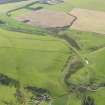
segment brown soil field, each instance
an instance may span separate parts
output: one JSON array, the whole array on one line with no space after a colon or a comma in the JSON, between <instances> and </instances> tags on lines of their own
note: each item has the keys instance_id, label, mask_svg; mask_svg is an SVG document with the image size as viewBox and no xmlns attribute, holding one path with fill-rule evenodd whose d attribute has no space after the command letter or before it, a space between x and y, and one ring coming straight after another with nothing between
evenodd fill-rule
<instances>
[{"instance_id":1,"label":"brown soil field","mask_svg":"<svg viewBox=\"0 0 105 105\"><path fill-rule=\"evenodd\" d=\"M105 34L105 12L99 11L97 11L89 10L85 9L76 8L74 9L69 13L77 17L77 19L71 27L73 29L79 30L82 31L96 32L97 33Z\"/></svg>"},{"instance_id":2,"label":"brown soil field","mask_svg":"<svg viewBox=\"0 0 105 105\"><path fill-rule=\"evenodd\" d=\"M66 26L70 26L73 22L75 18L75 17L72 16L64 12L59 12L44 10L39 10L37 11L32 11L21 15L16 17L17 20L20 21L21 21L28 24L35 26L40 26L46 28L61 28Z\"/></svg>"}]
</instances>

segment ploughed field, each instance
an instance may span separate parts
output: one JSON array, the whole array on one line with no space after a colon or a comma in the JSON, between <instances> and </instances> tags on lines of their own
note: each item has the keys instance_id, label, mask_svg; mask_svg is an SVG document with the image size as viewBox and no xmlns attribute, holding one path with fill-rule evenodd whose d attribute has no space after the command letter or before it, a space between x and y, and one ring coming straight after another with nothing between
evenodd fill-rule
<instances>
[{"instance_id":1,"label":"ploughed field","mask_svg":"<svg viewBox=\"0 0 105 105\"><path fill-rule=\"evenodd\" d=\"M26 13L19 15L21 16L17 16L16 18L17 20L31 25L36 26L40 26L46 28L59 28L66 27L71 25L75 18L76 17L74 17L71 15L64 12L59 12L44 10L39 10L37 11L32 11L25 14Z\"/></svg>"},{"instance_id":2,"label":"ploughed field","mask_svg":"<svg viewBox=\"0 0 105 105\"><path fill-rule=\"evenodd\" d=\"M77 17L77 19L74 23L71 28L82 31L96 32L97 33L105 34L105 27L104 29L105 25L105 12L97 11L96 11L85 9L76 8L74 9L69 13Z\"/></svg>"}]
</instances>

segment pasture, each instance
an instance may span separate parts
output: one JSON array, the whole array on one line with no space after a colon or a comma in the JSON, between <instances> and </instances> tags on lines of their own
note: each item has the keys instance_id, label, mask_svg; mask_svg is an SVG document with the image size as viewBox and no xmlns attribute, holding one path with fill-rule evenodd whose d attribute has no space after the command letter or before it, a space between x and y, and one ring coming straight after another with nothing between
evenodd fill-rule
<instances>
[{"instance_id":1,"label":"pasture","mask_svg":"<svg viewBox=\"0 0 105 105\"><path fill-rule=\"evenodd\" d=\"M105 85L104 81L105 77L105 68L104 64L105 60L105 38L104 34L105 30L104 28L105 24L104 22L105 0L86 0L88 1L80 0L66 0L62 3L54 5L36 3L36 0L28 0L24 1L16 2L11 2L0 4L0 94L0 105L36 105L34 104L43 105L82 105L86 95L91 97L97 105L104 105L104 99L105 95L103 94L105 90ZM59 32L50 32L50 30L46 30L42 27L60 27L67 26L73 23L75 16L77 16L77 19L71 28L67 28L64 30L59 30ZM71 17L70 13L76 15ZM47 101L42 97L47 97ZM74 28L78 25L79 29ZM79 46L78 50L75 45ZM38 99L42 98L42 101ZM38 101L40 103L34 103ZM32 103L27 103L31 101ZM88 61L88 63L85 62Z\"/></svg>"},{"instance_id":2,"label":"pasture","mask_svg":"<svg viewBox=\"0 0 105 105\"><path fill-rule=\"evenodd\" d=\"M94 10L105 11L105 1L103 0L86 0L88 1L80 0L64 0L64 3L62 3L54 5L39 4L36 5L35 3L33 6L30 6L34 8L37 6L41 6L45 8L45 9L59 11L70 12L70 10L72 10L74 8L82 8Z\"/></svg>"},{"instance_id":3,"label":"pasture","mask_svg":"<svg viewBox=\"0 0 105 105\"><path fill-rule=\"evenodd\" d=\"M43 88L48 89L51 93L52 96L57 96L65 93L66 91L66 87L63 81L62 80L62 72L63 66L64 66L66 61L70 55L70 53L71 53L69 49L66 45L67 45L65 41L63 40L59 40L59 39L48 36L34 36L30 34L25 34L14 32L12 32L0 29L0 58L1 56L0 63L0 73L1 73L8 76L9 77L17 80L20 81L21 85L25 87L26 86L34 86ZM2 97L0 96L1 97L0 100L2 100Z\"/></svg>"}]
</instances>

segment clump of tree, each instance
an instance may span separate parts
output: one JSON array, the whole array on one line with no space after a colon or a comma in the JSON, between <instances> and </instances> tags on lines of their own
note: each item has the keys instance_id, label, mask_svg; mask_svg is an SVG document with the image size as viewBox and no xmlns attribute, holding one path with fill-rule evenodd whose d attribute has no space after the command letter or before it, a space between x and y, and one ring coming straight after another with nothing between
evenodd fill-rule
<instances>
[{"instance_id":1,"label":"clump of tree","mask_svg":"<svg viewBox=\"0 0 105 105\"><path fill-rule=\"evenodd\" d=\"M21 104L25 104L25 100L23 92L19 89L21 88L17 88L16 91L15 95L18 103Z\"/></svg>"},{"instance_id":2,"label":"clump of tree","mask_svg":"<svg viewBox=\"0 0 105 105\"><path fill-rule=\"evenodd\" d=\"M72 84L70 80L69 80L72 74L73 74L80 69L84 67L84 62L83 64L82 60L78 59L78 57L73 57L71 61L69 66L68 71L65 75L64 80L67 86L73 86L73 88L78 87L76 86L74 85L76 84Z\"/></svg>"},{"instance_id":3,"label":"clump of tree","mask_svg":"<svg viewBox=\"0 0 105 105\"><path fill-rule=\"evenodd\" d=\"M79 45L74 38L71 37L66 34L61 35L63 36L59 36L68 42L71 46L78 50L80 50L81 49Z\"/></svg>"},{"instance_id":4,"label":"clump of tree","mask_svg":"<svg viewBox=\"0 0 105 105\"><path fill-rule=\"evenodd\" d=\"M12 78L8 77L8 76L1 73L0 74L0 84L2 85L11 86L15 86L16 87L19 83L20 82Z\"/></svg>"},{"instance_id":5,"label":"clump of tree","mask_svg":"<svg viewBox=\"0 0 105 105\"><path fill-rule=\"evenodd\" d=\"M34 94L40 95L45 94L49 94L49 91L46 89L36 87L32 86L28 86L24 88L26 89Z\"/></svg>"},{"instance_id":6,"label":"clump of tree","mask_svg":"<svg viewBox=\"0 0 105 105\"><path fill-rule=\"evenodd\" d=\"M93 98L89 96L85 96L83 100L82 105L95 105L95 102Z\"/></svg>"},{"instance_id":7,"label":"clump of tree","mask_svg":"<svg viewBox=\"0 0 105 105\"><path fill-rule=\"evenodd\" d=\"M5 24L5 22L1 20L0 21L0 25L3 24Z\"/></svg>"},{"instance_id":8,"label":"clump of tree","mask_svg":"<svg viewBox=\"0 0 105 105\"><path fill-rule=\"evenodd\" d=\"M32 105L36 104L37 105L38 105L42 102L50 102L51 98L49 94L50 94L48 90L45 89L32 86L28 86L24 88L26 89L24 90L27 90L32 93L32 95L30 99L30 103L34 103Z\"/></svg>"}]
</instances>

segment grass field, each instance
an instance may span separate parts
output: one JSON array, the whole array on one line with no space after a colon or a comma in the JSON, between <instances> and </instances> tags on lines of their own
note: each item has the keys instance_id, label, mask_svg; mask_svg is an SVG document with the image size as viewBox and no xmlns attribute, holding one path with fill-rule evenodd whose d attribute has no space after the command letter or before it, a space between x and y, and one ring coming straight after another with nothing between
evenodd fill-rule
<instances>
[{"instance_id":1,"label":"grass field","mask_svg":"<svg viewBox=\"0 0 105 105\"><path fill-rule=\"evenodd\" d=\"M66 33L69 34L67 35L73 38L81 48L80 52L83 53L84 53L84 55L96 50L104 47L105 45L105 36L101 34L89 32L86 32L74 30L70 30Z\"/></svg>"},{"instance_id":2,"label":"grass field","mask_svg":"<svg viewBox=\"0 0 105 105\"><path fill-rule=\"evenodd\" d=\"M28 34L24 34L2 30L0 28L0 58L1 56L0 63L0 73L2 73L10 77L20 81L22 85L26 86L30 85L39 87L47 89L51 92L52 95L56 96L62 94L64 94L66 91L66 87L62 80L62 75L63 64L64 66L67 59L70 54L71 53L66 45L66 42L62 40L57 39L52 37L46 36L33 36ZM15 68L19 67L18 68L18 69Z\"/></svg>"},{"instance_id":3,"label":"grass field","mask_svg":"<svg viewBox=\"0 0 105 105\"><path fill-rule=\"evenodd\" d=\"M104 63L105 53L105 49L103 48L102 48L98 50L86 55L87 58L89 62L89 64L85 67L76 72L75 74L71 76L70 81L71 81L77 84L90 84L88 83L93 82L93 84L102 83L104 83L105 75L104 77L105 68L104 64L103 61Z\"/></svg>"},{"instance_id":4,"label":"grass field","mask_svg":"<svg viewBox=\"0 0 105 105\"><path fill-rule=\"evenodd\" d=\"M101 79L101 75L102 75L102 79L104 79L104 70L105 72L104 68L105 68L103 63L101 62L104 62L105 51L104 47L105 49L105 36L103 35L98 34L89 32L84 32L72 30L70 31L68 31L68 36L69 36L76 40L76 41L80 47L82 49L78 52L81 52L79 53L85 57L83 58L87 58L89 62L89 64L85 67L79 70L74 74L72 76L70 79L70 80L74 80L73 81L78 83L79 81L80 85L82 83L87 83L91 80L88 80L92 77L95 77L97 82L101 81L102 83L102 80L97 80L97 79Z\"/></svg>"},{"instance_id":5,"label":"grass field","mask_svg":"<svg viewBox=\"0 0 105 105\"><path fill-rule=\"evenodd\" d=\"M30 13L31 12L38 7L42 7L44 9L53 11L71 13L69 12L75 8L88 9L98 11L105 11L105 0L86 0L88 1L80 0L65 0L65 2L60 4L53 5L34 3L37 1L31 0L25 1L10 3L0 4L0 79L0 105L34 105L38 103L27 103L27 100L37 102L38 98L42 98L41 95L49 95L51 99L46 101L43 98L38 105L83 105L84 97L85 95L91 97L97 105L105 105L104 98L105 88L104 84L105 75L104 77L105 69L104 63L105 61L105 35L92 32L86 32L74 30L72 29L62 30L57 33L56 30L53 33L40 27L35 26L31 26L17 21L13 18L15 17ZM104 27L101 22L100 29L104 31ZM27 86L31 91L26 90ZM79 46L79 49L78 49L74 46ZM11 80L13 83L7 83ZM96 22L93 26L97 26ZM15 82L18 84L12 84ZM21 101L23 103L17 103ZM44 93L43 91L48 91Z\"/></svg>"},{"instance_id":6,"label":"grass field","mask_svg":"<svg viewBox=\"0 0 105 105\"><path fill-rule=\"evenodd\" d=\"M65 2L61 4L52 5L42 4L37 4L39 3L35 4L34 4L30 6L33 10L37 7L43 7L44 9L59 11L69 12L74 8L82 8L92 10L105 11L105 6L104 8L105 2L104 0L99 0L101 1L97 0L86 0L88 1L80 0L75 1L73 0L65 0ZM20 15L26 12L29 12L30 10L30 9L26 7L27 8L21 9L12 13L14 17L15 16ZM9 4L8 7L11 6L9 7L13 9L14 7L14 5ZM7 5L3 5L2 4L1 9L6 7L8 5L6 4ZM17 5L17 3L14 4Z\"/></svg>"},{"instance_id":7,"label":"grass field","mask_svg":"<svg viewBox=\"0 0 105 105\"><path fill-rule=\"evenodd\" d=\"M97 92L91 94L91 96L95 98L97 105L99 105L103 104L104 105L105 103L104 99L105 97L103 93L105 92L105 89L104 88L100 88L102 89L97 90Z\"/></svg>"},{"instance_id":8,"label":"grass field","mask_svg":"<svg viewBox=\"0 0 105 105\"><path fill-rule=\"evenodd\" d=\"M63 11L67 12L68 10L68 12L73 8L78 8L76 7L81 8L83 8L95 10L105 11L105 6L104 8L105 2L104 0L86 0L88 1L80 0L65 0L64 4L62 3L63 4L58 4L53 6L52 4L52 6L44 4L42 4L40 5L40 4L36 6L42 6L45 8L50 10Z\"/></svg>"}]
</instances>

